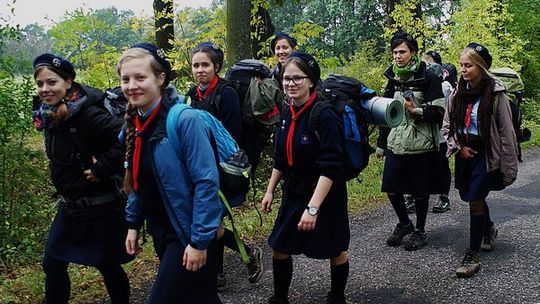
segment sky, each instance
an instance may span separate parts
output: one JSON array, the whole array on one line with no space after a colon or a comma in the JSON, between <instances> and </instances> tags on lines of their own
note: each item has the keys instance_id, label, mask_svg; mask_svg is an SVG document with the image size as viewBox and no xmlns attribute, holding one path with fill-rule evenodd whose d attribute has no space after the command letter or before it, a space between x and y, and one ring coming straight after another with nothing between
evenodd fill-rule
<instances>
[{"instance_id":1,"label":"sky","mask_svg":"<svg viewBox=\"0 0 540 304\"><path fill-rule=\"evenodd\" d=\"M47 20L59 21L66 11L72 11L78 8L97 9L105 8L113 6L120 10L131 10L137 15L141 14L148 15L152 15L152 0L17 0L12 4L14 0L0 0L0 24L6 24L3 20L9 17L11 25L18 24L22 27L28 24L35 23L43 25L49 25L53 22ZM174 0L175 5L182 7L189 6L194 7L209 6L212 0ZM13 16L9 13L12 6L15 10Z\"/></svg>"}]
</instances>

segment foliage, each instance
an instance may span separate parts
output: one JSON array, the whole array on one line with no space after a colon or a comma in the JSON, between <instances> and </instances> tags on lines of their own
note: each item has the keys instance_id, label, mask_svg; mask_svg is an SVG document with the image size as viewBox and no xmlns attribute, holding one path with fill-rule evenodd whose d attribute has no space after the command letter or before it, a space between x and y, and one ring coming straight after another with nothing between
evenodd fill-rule
<instances>
[{"instance_id":1,"label":"foliage","mask_svg":"<svg viewBox=\"0 0 540 304\"><path fill-rule=\"evenodd\" d=\"M379 92L383 90L386 80L383 75L384 72L390 61L389 56L376 52L377 48L375 41L368 41L361 44L358 52L353 57L349 64L345 67L344 74L348 76L356 78L363 82L367 86Z\"/></svg>"}]
</instances>

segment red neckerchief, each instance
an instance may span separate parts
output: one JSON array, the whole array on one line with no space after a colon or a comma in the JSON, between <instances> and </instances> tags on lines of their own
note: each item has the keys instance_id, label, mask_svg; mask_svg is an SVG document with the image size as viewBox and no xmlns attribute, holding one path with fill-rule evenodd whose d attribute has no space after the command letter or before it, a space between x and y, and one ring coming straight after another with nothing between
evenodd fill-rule
<instances>
[{"instance_id":1,"label":"red neckerchief","mask_svg":"<svg viewBox=\"0 0 540 304\"><path fill-rule=\"evenodd\" d=\"M198 99L202 101L203 100L211 93L216 86L218 82L219 78L216 74L210 83L208 87L203 94L200 89L200 85L196 85L198 86L196 87Z\"/></svg>"},{"instance_id":2,"label":"red neckerchief","mask_svg":"<svg viewBox=\"0 0 540 304\"><path fill-rule=\"evenodd\" d=\"M469 103L466 114L465 121L465 131L466 139L468 142L469 138L469 130L471 123L471 118L474 105L474 103Z\"/></svg>"},{"instance_id":3,"label":"red neckerchief","mask_svg":"<svg viewBox=\"0 0 540 304\"><path fill-rule=\"evenodd\" d=\"M309 99L302 107L297 114L294 108L292 100L289 106L292 117L291 122L287 136L286 147L286 151L288 166L292 167L293 162L292 149L292 145L296 124L297 121L300 117L311 105L317 96L315 92L311 94Z\"/></svg>"},{"instance_id":4,"label":"red neckerchief","mask_svg":"<svg viewBox=\"0 0 540 304\"><path fill-rule=\"evenodd\" d=\"M148 118L142 126L139 119L139 115L135 115L135 145L133 157L132 171L133 183L133 188L136 192L138 188L138 178L140 157L142 145L142 134L148 127L160 111L161 101L158 101L159 103L157 107L156 107Z\"/></svg>"}]
</instances>

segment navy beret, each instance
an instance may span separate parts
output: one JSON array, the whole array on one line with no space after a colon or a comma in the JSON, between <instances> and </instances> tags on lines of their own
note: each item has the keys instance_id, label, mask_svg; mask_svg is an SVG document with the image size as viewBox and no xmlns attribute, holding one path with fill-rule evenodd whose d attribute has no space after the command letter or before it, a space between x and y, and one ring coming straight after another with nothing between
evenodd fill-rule
<instances>
[{"instance_id":1,"label":"navy beret","mask_svg":"<svg viewBox=\"0 0 540 304\"><path fill-rule=\"evenodd\" d=\"M216 63L220 66L220 70L223 66L224 58L224 54L222 50L215 44L209 41L204 42L200 43L196 46L196 50L202 48L207 49L214 53L215 57L216 56L217 61Z\"/></svg>"},{"instance_id":2,"label":"navy beret","mask_svg":"<svg viewBox=\"0 0 540 304\"><path fill-rule=\"evenodd\" d=\"M275 46L278 40L283 39L287 39L292 48L295 48L297 45L297 41L295 38L288 34L283 32L278 32L272 40L271 39L270 45L272 52L276 53L275 52Z\"/></svg>"},{"instance_id":3,"label":"navy beret","mask_svg":"<svg viewBox=\"0 0 540 304\"><path fill-rule=\"evenodd\" d=\"M391 45L392 49L396 47L395 45L394 47L394 42L398 40L402 40L406 42L409 47L413 50L417 52L418 50L418 43L416 39L411 35L405 32L399 32L395 34L394 35L391 40Z\"/></svg>"},{"instance_id":4,"label":"navy beret","mask_svg":"<svg viewBox=\"0 0 540 304\"><path fill-rule=\"evenodd\" d=\"M166 76L165 81L163 87L166 87L172 79L172 70L171 65L166 58L164 51L153 44L149 43L137 43L139 44L131 45L130 49L134 48L138 48L143 49L148 51L163 68L165 71Z\"/></svg>"},{"instance_id":5,"label":"navy beret","mask_svg":"<svg viewBox=\"0 0 540 304\"><path fill-rule=\"evenodd\" d=\"M47 53L43 53L45 54L40 55L34 59L33 64L33 69L35 70L40 67L46 66L47 67L51 67L63 73L73 80L75 79L76 73L73 66L70 62L59 56L53 54Z\"/></svg>"},{"instance_id":6,"label":"navy beret","mask_svg":"<svg viewBox=\"0 0 540 304\"><path fill-rule=\"evenodd\" d=\"M316 84L319 82L321 73L319 64L317 62L314 57L309 54L295 51L291 53L287 58L291 58L295 57L300 59L304 62L305 62L312 72L312 73L315 78L316 79L311 79L314 84Z\"/></svg>"},{"instance_id":7,"label":"navy beret","mask_svg":"<svg viewBox=\"0 0 540 304\"><path fill-rule=\"evenodd\" d=\"M489 50L484 46L475 42L473 42L468 45L467 44L467 48L470 48L475 50L480 56L483 59L487 66L486 68L488 69L491 67L492 63L492 57L489 53Z\"/></svg>"},{"instance_id":8,"label":"navy beret","mask_svg":"<svg viewBox=\"0 0 540 304\"><path fill-rule=\"evenodd\" d=\"M433 59L437 64L442 65L442 59L439 53L434 51L429 51L425 54L427 55L433 58Z\"/></svg>"}]
</instances>

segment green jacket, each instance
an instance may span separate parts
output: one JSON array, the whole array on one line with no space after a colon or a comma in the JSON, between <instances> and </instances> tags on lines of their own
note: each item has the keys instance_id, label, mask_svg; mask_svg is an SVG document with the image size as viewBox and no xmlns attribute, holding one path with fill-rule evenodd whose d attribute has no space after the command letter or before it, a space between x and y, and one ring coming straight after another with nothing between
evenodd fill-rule
<instances>
[{"instance_id":1,"label":"green jacket","mask_svg":"<svg viewBox=\"0 0 540 304\"><path fill-rule=\"evenodd\" d=\"M435 151L439 150L440 135L439 131L442 124L445 103L440 80L430 71L426 69L426 64L422 61L419 69L411 78L404 82L402 82L396 79L391 67L384 73L388 80L384 96L396 99L404 103L402 92L404 88L411 88L418 107L416 115L405 110L403 122L398 126L392 129L384 128L380 129L379 138L377 142L378 147L391 150L394 154L403 155L424 153L431 151Z\"/></svg>"}]
</instances>

